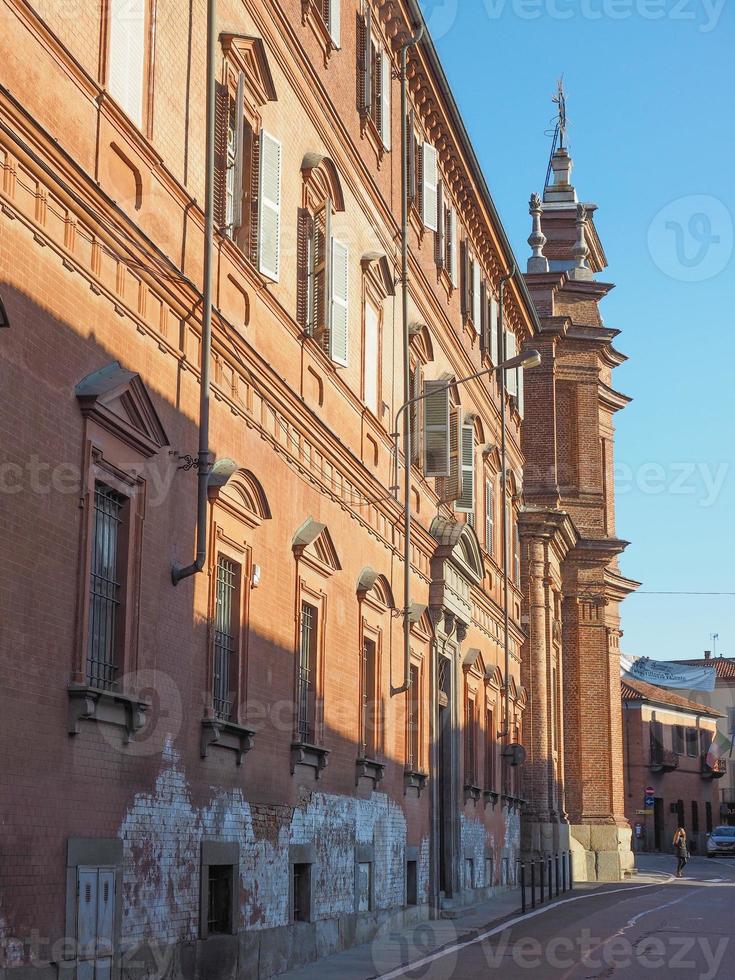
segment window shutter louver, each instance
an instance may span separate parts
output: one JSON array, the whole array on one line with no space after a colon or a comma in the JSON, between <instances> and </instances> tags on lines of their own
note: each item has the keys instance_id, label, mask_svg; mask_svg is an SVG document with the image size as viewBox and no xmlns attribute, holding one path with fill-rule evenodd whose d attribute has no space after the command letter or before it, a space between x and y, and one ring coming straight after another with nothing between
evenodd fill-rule
<instances>
[{"instance_id":1,"label":"window shutter louver","mask_svg":"<svg viewBox=\"0 0 735 980\"><path fill-rule=\"evenodd\" d=\"M464 239L461 243L461 308L462 314L465 319L470 315L471 309L471 272L468 240Z\"/></svg>"},{"instance_id":2,"label":"window shutter louver","mask_svg":"<svg viewBox=\"0 0 735 980\"><path fill-rule=\"evenodd\" d=\"M219 230L224 228L227 222L226 212L227 208L228 148L228 130L230 106L229 93L227 87L217 83L215 89L215 134L214 209L214 221L215 229Z\"/></svg>"},{"instance_id":3,"label":"window shutter louver","mask_svg":"<svg viewBox=\"0 0 735 980\"><path fill-rule=\"evenodd\" d=\"M518 380L517 369L506 371L506 387L509 394L517 398L518 392ZM505 344L506 354L506 358L509 360L515 356L517 352L516 335L511 331L506 331L506 340Z\"/></svg>"},{"instance_id":4,"label":"window shutter louver","mask_svg":"<svg viewBox=\"0 0 735 980\"><path fill-rule=\"evenodd\" d=\"M143 104L143 88L145 72L145 54L146 0L111 0L110 7L109 59L108 91L137 127L142 128Z\"/></svg>"},{"instance_id":5,"label":"window shutter louver","mask_svg":"<svg viewBox=\"0 0 735 980\"><path fill-rule=\"evenodd\" d=\"M449 391L444 381L425 381L424 392L426 396L423 401L424 425L424 472L426 477L447 477L450 473L450 463L449 428L450 422L449 399Z\"/></svg>"},{"instance_id":6,"label":"window shutter louver","mask_svg":"<svg viewBox=\"0 0 735 980\"><path fill-rule=\"evenodd\" d=\"M479 264L476 259L472 261L472 315L475 332L479 334L481 329L481 311L482 307L481 302L481 273Z\"/></svg>"},{"instance_id":7,"label":"window shutter louver","mask_svg":"<svg viewBox=\"0 0 735 980\"><path fill-rule=\"evenodd\" d=\"M493 484L491 480L487 480L485 487L485 547L488 553L492 555L494 547L493 533L494 529L494 497Z\"/></svg>"},{"instance_id":8,"label":"window shutter louver","mask_svg":"<svg viewBox=\"0 0 735 980\"><path fill-rule=\"evenodd\" d=\"M450 413L449 454L449 477L442 497L444 501L455 501L460 497L462 476L461 467L461 430L458 412L453 408Z\"/></svg>"},{"instance_id":9,"label":"window shutter louver","mask_svg":"<svg viewBox=\"0 0 735 980\"><path fill-rule=\"evenodd\" d=\"M362 110L367 115L371 114L373 93L372 60L372 9L367 5L361 27L363 35L362 42L362 55L363 59L362 70Z\"/></svg>"},{"instance_id":10,"label":"window shutter louver","mask_svg":"<svg viewBox=\"0 0 735 980\"><path fill-rule=\"evenodd\" d=\"M381 112L380 123L381 139L386 150L391 151L391 115L392 103L391 99L392 93L392 69L391 60L387 51L383 50L381 54Z\"/></svg>"},{"instance_id":11,"label":"window shutter louver","mask_svg":"<svg viewBox=\"0 0 735 980\"><path fill-rule=\"evenodd\" d=\"M349 253L348 246L334 238L332 242L331 275L331 307L329 333L329 356L335 362L345 367L348 363L348 329L349 325L348 314L349 282Z\"/></svg>"},{"instance_id":12,"label":"window shutter louver","mask_svg":"<svg viewBox=\"0 0 735 980\"><path fill-rule=\"evenodd\" d=\"M460 491L455 506L456 511L466 513L473 513L475 505L474 469L475 453L474 428L472 424L465 423L461 427Z\"/></svg>"},{"instance_id":13,"label":"window shutter louver","mask_svg":"<svg viewBox=\"0 0 735 980\"><path fill-rule=\"evenodd\" d=\"M448 232L449 238L449 274L453 286L456 287L458 283L457 254L457 217L455 207L451 207L449 213L449 228Z\"/></svg>"},{"instance_id":14,"label":"window shutter louver","mask_svg":"<svg viewBox=\"0 0 735 980\"><path fill-rule=\"evenodd\" d=\"M365 307L365 328L363 357L364 361L364 398L366 406L376 415L378 415L378 374L379 352L378 348L379 338L379 314L371 304L367 303Z\"/></svg>"},{"instance_id":15,"label":"window shutter louver","mask_svg":"<svg viewBox=\"0 0 735 980\"><path fill-rule=\"evenodd\" d=\"M315 308L315 222L307 209L299 209L298 216L297 241L297 319L303 330L311 336L314 332L315 324L314 320Z\"/></svg>"},{"instance_id":16,"label":"window shutter louver","mask_svg":"<svg viewBox=\"0 0 735 980\"><path fill-rule=\"evenodd\" d=\"M260 141L260 174L259 197L258 248L258 268L263 274L276 281L279 277L280 241L280 194L281 172L281 143L262 129Z\"/></svg>"},{"instance_id":17,"label":"window shutter louver","mask_svg":"<svg viewBox=\"0 0 735 980\"><path fill-rule=\"evenodd\" d=\"M249 217L250 224L249 228L248 255L252 263L257 267L258 261L258 253L259 203L260 169L260 133L252 132L251 137L250 162Z\"/></svg>"},{"instance_id":18,"label":"window shutter louver","mask_svg":"<svg viewBox=\"0 0 735 980\"><path fill-rule=\"evenodd\" d=\"M420 439L421 435L419 422L421 415L422 402L415 402L409 407L411 434L411 463L418 463L421 458L421 452ZM412 369L410 377L409 398L413 399L417 397L421 389L421 364L417 363Z\"/></svg>"},{"instance_id":19,"label":"window shutter louver","mask_svg":"<svg viewBox=\"0 0 735 980\"><path fill-rule=\"evenodd\" d=\"M519 414L523 419L525 409L524 380L524 369L520 366L517 370L517 406Z\"/></svg>"},{"instance_id":20,"label":"window shutter louver","mask_svg":"<svg viewBox=\"0 0 735 980\"><path fill-rule=\"evenodd\" d=\"M424 226L430 230L437 231L438 179L438 158L436 149L431 144L424 142L422 146L422 218Z\"/></svg>"},{"instance_id":21,"label":"window shutter louver","mask_svg":"<svg viewBox=\"0 0 735 980\"><path fill-rule=\"evenodd\" d=\"M446 242L447 238L446 217L446 210L444 202L444 189L443 182L439 181L437 192L437 206L438 210L437 221L436 252L436 262L440 269L446 266Z\"/></svg>"},{"instance_id":22,"label":"window shutter louver","mask_svg":"<svg viewBox=\"0 0 735 980\"><path fill-rule=\"evenodd\" d=\"M500 363L499 347L498 340L498 328L499 310L498 303L495 297L491 295L489 309L489 322L488 326L490 341L490 354L492 363L496 366Z\"/></svg>"},{"instance_id":23,"label":"window shutter louver","mask_svg":"<svg viewBox=\"0 0 735 980\"><path fill-rule=\"evenodd\" d=\"M235 109L235 152L234 167L232 228L231 232L233 239L243 222L243 186L244 164L244 130L245 122L244 118L245 76L241 71L238 77L237 99Z\"/></svg>"},{"instance_id":24,"label":"window shutter louver","mask_svg":"<svg viewBox=\"0 0 735 980\"><path fill-rule=\"evenodd\" d=\"M406 148L408 173L408 196L411 203L416 202L416 192L417 188L416 183L416 150L415 127L415 113L412 108L408 114L406 130L406 136L407 144Z\"/></svg>"},{"instance_id":25,"label":"window shutter louver","mask_svg":"<svg viewBox=\"0 0 735 980\"><path fill-rule=\"evenodd\" d=\"M479 326L481 352L487 352L489 335L488 330L488 316L489 312L487 294L487 288L485 280L483 278L480 288L480 321Z\"/></svg>"}]
</instances>

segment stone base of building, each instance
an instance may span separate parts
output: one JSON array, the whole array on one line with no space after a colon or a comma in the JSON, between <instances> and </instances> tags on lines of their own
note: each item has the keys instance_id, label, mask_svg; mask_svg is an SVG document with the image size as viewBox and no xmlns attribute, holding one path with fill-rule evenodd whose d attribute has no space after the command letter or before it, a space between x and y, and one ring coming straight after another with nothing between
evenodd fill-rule
<instances>
[{"instance_id":1,"label":"stone base of building","mask_svg":"<svg viewBox=\"0 0 735 980\"><path fill-rule=\"evenodd\" d=\"M523 861L535 860L547 855L559 854L570 849L570 828L568 824L557 821L541 821L523 816L521 831L521 852Z\"/></svg>"},{"instance_id":2,"label":"stone base of building","mask_svg":"<svg viewBox=\"0 0 735 980\"><path fill-rule=\"evenodd\" d=\"M631 874L635 866L635 857L631 847L632 831L629 826L574 824L569 826L574 881L583 882L613 882L623 880L625 876Z\"/></svg>"}]
</instances>

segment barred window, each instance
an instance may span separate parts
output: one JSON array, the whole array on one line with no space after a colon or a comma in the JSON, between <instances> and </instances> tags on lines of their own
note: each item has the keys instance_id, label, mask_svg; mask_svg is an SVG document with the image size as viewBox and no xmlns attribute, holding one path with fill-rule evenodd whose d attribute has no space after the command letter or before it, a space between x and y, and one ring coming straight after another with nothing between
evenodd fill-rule
<instances>
[{"instance_id":1,"label":"barred window","mask_svg":"<svg viewBox=\"0 0 735 980\"><path fill-rule=\"evenodd\" d=\"M238 599L241 574L241 566L227 557L220 555L217 562L215 592L214 634L213 653L213 707L216 715L223 720L231 720L234 704L233 680L236 676L235 661L238 651L239 617L238 613L239 605Z\"/></svg>"},{"instance_id":2,"label":"barred window","mask_svg":"<svg viewBox=\"0 0 735 980\"><path fill-rule=\"evenodd\" d=\"M407 766L411 771L419 772L421 768L420 745L420 713L421 699L419 667L413 663L410 667L411 683L408 694L409 700L408 710L407 755Z\"/></svg>"},{"instance_id":3,"label":"barred window","mask_svg":"<svg viewBox=\"0 0 735 980\"><path fill-rule=\"evenodd\" d=\"M297 701L298 735L303 742L313 742L315 738L316 706L316 687L315 682L317 646L318 611L316 607L306 602L302 602Z\"/></svg>"},{"instance_id":4,"label":"barred window","mask_svg":"<svg viewBox=\"0 0 735 980\"><path fill-rule=\"evenodd\" d=\"M366 637L363 641L363 663L361 719L362 725L362 749L363 757L369 759L375 759L377 755L377 725L378 721L377 702L377 647L375 641Z\"/></svg>"},{"instance_id":5,"label":"barred window","mask_svg":"<svg viewBox=\"0 0 735 980\"><path fill-rule=\"evenodd\" d=\"M121 537L127 498L99 480L95 485L91 556L90 594L87 665L88 681L91 686L103 689L115 689L119 667L121 626L120 607L124 573L122 558Z\"/></svg>"}]
</instances>

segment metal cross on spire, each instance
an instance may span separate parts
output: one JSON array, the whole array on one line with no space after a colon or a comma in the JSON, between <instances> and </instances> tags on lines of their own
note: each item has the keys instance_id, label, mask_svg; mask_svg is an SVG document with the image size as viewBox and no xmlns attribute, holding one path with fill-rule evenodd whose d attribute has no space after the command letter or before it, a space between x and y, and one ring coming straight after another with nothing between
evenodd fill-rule
<instances>
[{"instance_id":1,"label":"metal cross on spire","mask_svg":"<svg viewBox=\"0 0 735 980\"><path fill-rule=\"evenodd\" d=\"M567 131L566 97L564 89L564 76L562 75L558 81L556 94L552 96L552 100L558 108L556 118L552 120L554 124L552 145L547 172L545 184L545 188L549 186L552 170L552 160L558 148L564 148ZM552 131L548 130L546 135L552 135Z\"/></svg>"}]
</instances>

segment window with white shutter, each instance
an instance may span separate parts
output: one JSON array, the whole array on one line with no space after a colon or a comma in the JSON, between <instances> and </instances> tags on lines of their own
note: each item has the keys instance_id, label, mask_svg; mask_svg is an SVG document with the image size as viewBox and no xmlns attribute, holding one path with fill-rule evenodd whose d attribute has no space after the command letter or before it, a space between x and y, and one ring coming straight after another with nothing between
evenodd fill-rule
<instances>
[{"instance_id":1,"label":"window with white shutter","mask_svg":"<svg viewBox=\"0 0 735 980\"><path fill-rule=\"evenodd\" d=\"M524 369L520 366L517 370L517 408L520 416L523 418L525 409L524 382Z\"/></svg>"},{"instance_id":2,"label":"window with white shutter","mask_svg":"<svg viewBox=\"0 0 735 980\"><path fill-rule=\"evenodd\" d=\"M345 367L348 363L348 342L349 320L348 311L349 289L349 246L333 238L331 257L331 282L329 340L329 356L335 362Z\"/></svg>"},{"instance_id":3,"label":"window with white shutter","mask_svg":"<svg viewBox=\"0 0 735 980\"><path fill-rule=\"evenodd\" d=\"M449 390L444 381L426 381L424 385L424 441L424 472L426 477L447 477L450 473L450 456L449 435L450 417Z\"/></svg>"},{"instance_id":4,"label":"window with white shutter","mask_svg":"<svg viewBox=\"0 0 735 980\"><path fill-rule=\"evenodd\" d=\"M517 397L518 391L518 376L517 369L513 369L505 372L506 382L506 389L511 396ZM508 329L505 333L505 345L506 359L510 360L517 354L517 344L515 334Z\"/></svg>"},{"instance_id":5,"label":"window with white shutter","mask_svg":"<svg viewBox=\"0 0 735 980\"><path fill-rule=\"evenodd\" d=\"M425 141L422 145L422 220L425 227L430 230L438 231L438 156L436 148Z\"/></svg>"},{"instance_id":6,"label":"window with white shutter","mask_svg":"<svg viewBox=\"0 0 735 980\"><path fill-rule=\"evenodd\" d=\"M489 323L488 327L490 339L490 355L492 363L496 366L500 363L501 356L499 350L499 335L498 331L499 321L499 307L497 299L491 294L489 306Z\"/></svg>"},{"instance_id":7,"label":"window with white shutter","mask_svg":"<svg viewBox=\"0 0 735 980\"><path fill-rule=\"evenodd\" d=\"M494 487L492 479L487 479L485 485L485 546L486 550L490 555L494 555Z\"/></svg>"},{"instance_id":8,"label":"window with white shutter","mask_svg":"<svg viewBox=\"0 0 735 980\"><path fill-rule=\"evenodd\" d=\"M449 218L447 236L448 260L448 269L451 282L455 288L458 284L457 234L457 216L455 208L450 206L449 213Z\"/></svg>"},{"instance_id":9,"label":"window with white shutter","mask_svg":"<svg viewBox=\"0 0 735 980\"><path fill-rule=\"evenodd\" d=\"M378 388L379 372L379 313L371 303L367 301L365 310L363 365L363 394L365 404L374 414L378 416L379 396Z\"/></svg>"},{"instance_id":10,"label":"window with white shutter","mask_svg":"<svg viewBox=\"0 0 735 980\"><path fill-rule=\"evenodd\" d=\"M460 478L459 495L455 504L455 511L471 514L475 511L475 449L474 426L470 423L465 423L461 427Z\"/></svg>"},{"instance_id":11,"label":"window with white shutter","mask_svg":"<svg viewBox=\"0 0 735 980\"><path fill-rule=\"evenodd\" d=\"M323 19L328 30L335 47L338 48L341 46L341 0L322 0Z\"/></svg>"},{"instance_id":12,"label":"window with white shutter","mask_svg":"<svg viewBox=\"0 0 735 980\"><path fill-rule=\"evenodd\" d=\"M135 124L142 129L143 119L144 90L146 75L146 19L148 0L110 0L109 17L108 81L107 87L111 95Z\"/></svg>"},{"instance_id":13,"label":"window with white shutter","mask_svg":"<svg viewBox=\"0 0 735 980\"><path fill-rule=\"evenodd\" d=\"M280 206L281 184L281 143L265 131L261 129L260 144L260 162L258 213L258 268L263 274L276 281L280 278Z\"/></svg>"}]
</instances>

